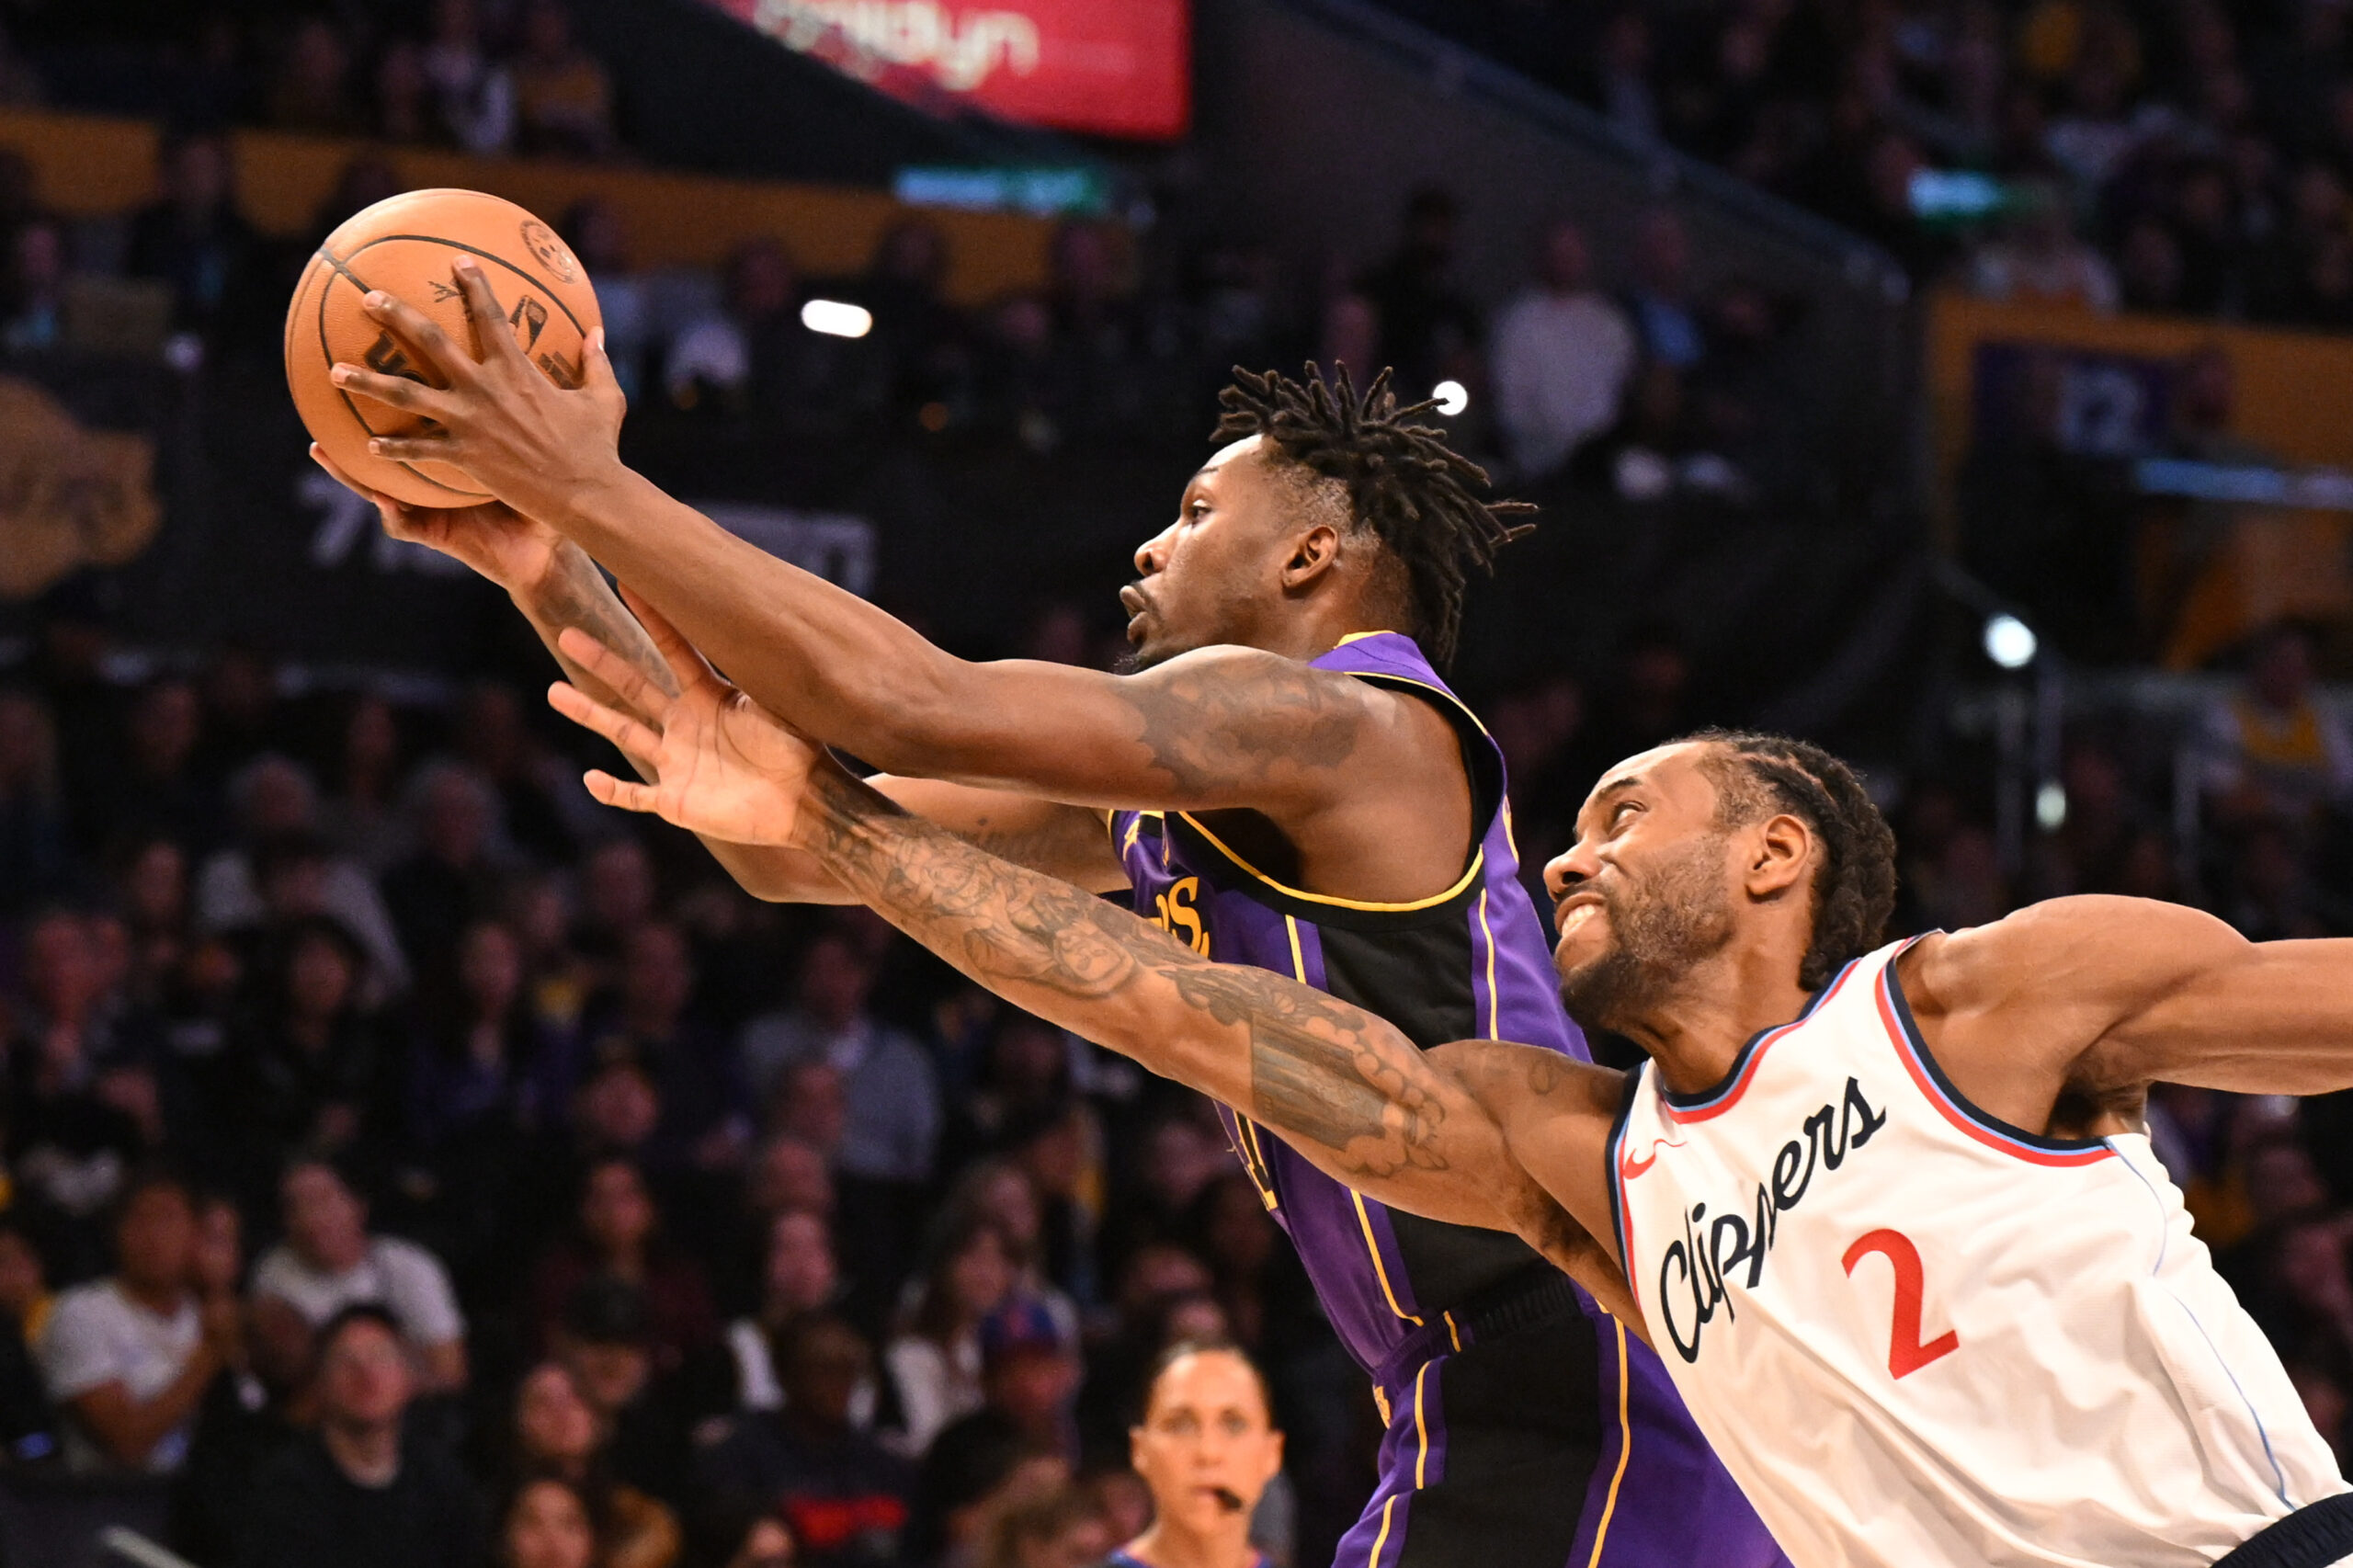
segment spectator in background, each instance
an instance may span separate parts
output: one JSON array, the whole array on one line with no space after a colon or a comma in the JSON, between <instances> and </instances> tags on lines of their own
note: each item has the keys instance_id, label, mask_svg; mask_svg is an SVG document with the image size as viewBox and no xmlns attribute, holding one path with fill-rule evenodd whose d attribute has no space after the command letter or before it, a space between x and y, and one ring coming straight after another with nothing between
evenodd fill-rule
<instances>
[{"instance_id":1,"label":"spectator in background","mask_svg":"<svg viewBox=\"0 0 2353 1568\"><path fill-rule=\"evenodd\" d=\"M670 1568L681 1553L682 1540L677 1517L667 1505L610 1477L605 1426L565 1365L545 1360L527 1373L517 1390L511 1425L512 1445L510 1473L519 1477L552 1476L577 1491L599 1527L601 1568Z\"/></svg>"},{"instance_id":2,"label":"spectator in background","mask_svg":"<svg viewBox=\"0 0 2353 1568\"><path fill-rule=\"evenodd\" d=\"M1590 260L1582 229L1564 220L1549 225L1542 233L1536 286L1517 296L1495 320L1489 355L1498 423L1514 468L1526 483L1545 479L1563 467L1580 444L1613 424L1637 355L1634 336L1622 311L1590 286Z\"/></svg>"},{"instance_id":3,"label":"spectator in background","mask_svg":"<svg viewBox=\"0 0 2353 1568\"><path fill-rule=\"evenodd\" d=\"M556 1118L564 1043L532 1017L525 997L521 947L509 926L483 919L468 926L459 940L455 994L429 1005L427 1027L420 1030L408 1052L407 1129L424 1148L437 1153L467 1146L483 1138L499 1141L539 1131Z\"/></svg>"},{"instance_id":4,"label":"spectator in background","mask_svg":"<svg viewBox=\"0 0 2353 1568\"><path fill-rule=\"evenodd\" d=\"M605 197L592 195L574 203L565 214L560 230L594 284L606 334L606 351L624 395L634 405L644 386L647 358L655 345L654 299L646 278L637 274L631 262L627 231L620 209Z\"/></svg>"},{"instance_id":5,"label":"spectator in background","mask_svg":"<svg viewBox=\"0 0 2353 1568\"><path fill-rule=\"evenodd\" d=\"M455 763L437 763L419 769L407 790L408 806L415 822L418 848L381 878L382 895L418 985L429 988L449 985L458 937L471 920L496 914L498 885L494 843L498 813L494 790L475 770Z\"/></svg>"},{"instance_id":6,"label":"spectator in background","mask_svg":"<svg viewBox=\"0 0 2353 1568\"><path fill-rule=\"evenodd\" d=\"M778 1212L771 1222L756 1312L728 1324L724 1338L735 1369L736 1405L745 1410L775 1409L782 1403L781 1383L776 1369L776 1348L788 1326L801 1315L835 1307L843 1289L829 1225L822 1213L802 1209ZM863 1431L872 1425L876 1390L870 1384L853 1405L852 1419Z\"/></svg>"},{"instance_id":7,"label":"spectator in background","mask_svg":"<svg viewBox=\"0 0 2353 1568\"><path fill-rule=\"evenodd\" d=\"M364 128L363 97L352 90L350 59L343 35L329 18L314 16L297 20L267 98L267 122L276 129L324 135L354 135Z\"/></svg>"},{"instance_id":8,"label":"spectator in background","mask_svg":"<svg viewBox=\"0 0 2353 1568\"><path fill-rule=\"evenodd\" d=\"M1460 203L1451 191L1440 186L1423 186L1408 196L1399 245L1385 261L1364 277L1359 287L1378 315L1379 362L1393 368L1401 397L1410 402L1423 398L1461 354L1474 347L1481 338L1479 314L1453 276Z\"/></svg>"},{"instance_id":9,"label":"spectator in background","mask_svg":"<svg viewBox=\"0 0 2353 1568\"><path fill-rule=\"evenodd\" d=\"M1650 82L1654 48L1649 20L1640 8L1629 4L1618 9L1601 26L1598 44L1591 57L1591 78L1586 89L1612 124L1628 135L1643 142L1655 141L1660 133L1659 106Z\"/></svg>"},{"instance_id":10,"label":"spectator in background","mask_svg":"<svg viewBox=\"0 0 2353 1568\"><path fill-rule=\"evenodd\" d=\"M367 1207L340 1171L324 1159L297 1159L286 1171L279 1187L286 1239L259 1259L250 1287L258 1312L275 1308L276 1334L301 1335L305 1342L345 1308L365 1303L387 1313L418 1363L422 1392L432 1393L460 1391L467 1381L464 1323L442 1265L429 1251L413 1242L367 1233Z\"/></svg>"},{"instance_id":11,"label":"spectator in background","mask_svg":"<svg viewBox=\"0 0 2353 1568\"><path fill-rule=\"evenodd\" d=\"M603 1545L595 1528L585 1494L578 1487L553 1476L530 1477L518 1486L501 1511L496 1562L500 1568L601 1568Z\"/></svg>"},{"instance_id":12,"label":"spectator in background","mask_svg":"<svg viewBox=\"0 0 2353 1568\"><path fill-rule=\"evenodd\" d=\"M381 140L412 145L429 143L442 140L443 127L438 116L423 46L410 38L390 40L377 61L373 82L371 133Z\"/></svg>"},{"instance_id":13,"label":"spectator in background","mask_svg":"<svg viewBox=\"0 0 2353 1568\"><path fill-rule=\"evenodd\" d=\"M628 1281L594 1277L574 1289L549 1336L549 1358L563 1366L597 1418L612 1478L675 1506L686 1497L690 1415L681 1380L656 1368L643 1293Z\"/></svg>"},{"instance_id":14,"label":"spectator in background","mask_svg":"<svg viewBox=\"0 0 2353 1568\"><path fill-rule=\"evenodd\" d=\"M851 1415L859 1388L871 1372L871 1354L863 1339L844 1319L819 1312L794 1321L778 1346L784 1400L780 1410L741 1413L730 1418L718 1440L694 1457L695 1482L702 1511L773 1513L791 1529L800 1568L852 1568L898 1562L913 1484L907 1466L858 1430Z\"/></svg>"},{"instance_id":15,"label":"spectator in background","mask_svg":"<svg viewBox=\"0 0 2353 1568\"><path fill-rule=\"evenodd\" d=\"M1986 299L2070 305L2104 314L2114 312L2120 301L2120 289L2114 273L2101 255L2077 236L2063 195L2047 183L2028 187L2018 199L2006 238L1980 247L1970 261L1970 285L1974 292Z\"/></svg>"},{"instance_id":16,"label":"spectator in background","mask_svg":"<svg viewBox=\"0 0 2353 1568\"><path fill-rule=\"evenodd\" d=\"M313 1377L319 1427L265 1464L255 1483L238 1568L311 1568L327 1561L358 1568L470 1568L483 1560L482 1523L475 1494L450 1455L408 1436L404 1417L416 1391L400 1328L381 1306L357 1302L341 1309L320 1328Z\"/></svg>"},{"instance_id":17,"label":"spectator in background","mask_svg":"<svg viewBox=\"0 0 2353 1568\"><path fill-rule=\"evenodd\" d=\"M911 1187L930 1179L941 1118L935 1076L927 1055L911 1037L875 1019L868 1009L876 979L874 966L847 935L829 931L813 941L803 955L793 1007L753 1020L744 1029L740 1050L744 1074L759 1103L767 1104L785 1068L821 1060L840 1074L848 1116L835 1163L839 1174L870 1182Z\"/></svg>"},{"instance_id":18,"label":"spectator in background","mask_svg":"<svg viewBox=\"0 0 2353 1568\"><path fill-rule=\"evenodd\" d=\"M884 1357L903 1420L901 1446L909 1456L921 1455L943 1428L983 1406L981 1327L1011 1297L1017 1280L1010 1248L995 1221L976 1216L964 1219L939 1240L901 1327L890 1342Z\"/></svg>"},{"instance_id":19,"label":"spectator in background","mask_svg":"<svg viewBox=\"0 0 2353 1568\"><path fill-rule=\"evenodd\" d=\"M270 914L257 864L267 850L316 835L319 815L316 788L306 769L282 755L266 753L235 770L225 792L238 826L238 839L210 856L199 871L195 890L196 917L200 929L222 933L263 925ZM331 854L323 840L317 845L324 873L310 912L330 915L365 948L370 971L363 990L379 998L400 994L408 987L408 966L390 914L363 866Z\"/></svg>"},{"instance_id":20,"label":"spectator in background","mask_svg":"<svg viewBox=\"0 0 2353 1568\"><path fill-rule=\"evenodd\" d=\"M1164 1354L1148 1383L1139 1418L1130 1433L1131 1462L1152 1494L1153 1519L1149 1528L1111 1553L1110 1568L1268 1568L1249 1538L1254 1511L1282 1467L1283 1434L1273 1426L1270 1393L1263 1374L1238 1347L1214 1342L1184 1342Z\"/></svg>"},{"instance_id":21,"label":"spectator in background","mask_svg":"<svg viewBox=\"0 0 2353 1568\"><path fill-rule=\"evenodd\" d=\"M581 1282L598 1278L626 1282L641 1292L647 1314L649 1344L661 1370L674 1370L717 1336L718 1327L708 1281L700 1264L659 1233L660 1217L641 1169L624 1158L605 1158L588 1166L581 1185L574 1233L555 1244L541 1260L532 1287L533 1321L543 1339Z\"/></svg>"},{"instance_id":22,"label":"spectator in background","mask_svg":"<svg viewBox=\"0 0 2353 1568\"><path fill-rule=\"evenodd\" d=\"M185 1460L197 1408L212 1379L242 1355L238 1309L233 1297L203 1298L195 1288L196 1220L188 1191L176 1177L152 1174L133 1179L122 1196L114 1232L117 1267L113 1275L67 1291L59 1299L42 1335L39 1357L49 1396L67 1414L67 1460L76 1470L170 1473Z\"/></svg>"},{"instance_id":23,"label":"spectator in background","mask_svg":"<svg viewBox=\"0 0 2353 1568\"><path fill-rule=\"evenodd\" d=\"M2224 824L2245 824L2268 816L2296 825L2307 824L2324 809L2353 795L2353 742L2342 719L2321 703L2315 693L2311 634L2294 625L2280 625L2259 635L2240 689L2209 708L2200 726L2205 758L2202 786L2212 809Z\"/></svg>"},{"instance_id":24,"label":"spectator in background","mask_svg":"<svg viewBox=\"0 0 2353 1568\"><path fill-rule=\"evenodd\" d=\"M363 692L353 698L341 725L335 758L325 772L331 793L319 810L319 827L333 850L360 864L371 876L380 874L401 858L407 846L408 827L401 819L397 801L402 757L399 723L390 701L372 692Z\"/></svg>"},{"instance_id":25,"label":"spectator in background","mask_svg":"<svg viewBox=\"0 0 2353 1568\"><path fill-rule=\"evenodd\" d=\"M266 1187L285 1158L299 1148L349 1153L386 1135L392 1108L392 1052L380 1018L362 1005L363 956L348 932L329 916L313 915L295 919L269 935L259 971L262 1002L233 1040L243 1165L251 1182Z\"/></svg>"},{"instance_id":26,"label":"spectator in background","mask_svg":"<svg viewBox=\"0 0 2353 1568\"><path fill-rule=\"evenodd\" d=\"M1679 373L1689 371L1705 358L1708 345L1692 293L1689 236L1682 220L1671 208L1653 208L1637 222L1633 256L1634 284L1626 294L1627 310L1643 357Z\"/></svg>"},{"instance_id":27,"label":"spectator in background","mask_svg":"<svg viewBox=\"0 0 2353 1568\"><path fill-rule=\"evenodd\" d=\"M134 215L128 238L127 269L132 277L154 278L171 286L176 326L209 333L221 327L247 280L258 251L256 235L236 207L233 189L231 153L226 138L216 133L193 133L165 141L159 155L160 199Z\"/></svg>"},{"instance_id":28,"label":"spectator in background","mask_svg":"<svg viewBox=\"0 0 2353 1568\"><path fill-rule=\"evenodd\" d=\"M1104 1561L1107 1551L1114 1544L1110 1530L1092 1497L1084 1489L1063 1485L1039 1498L1020 1501L1003 1510L992 1523L980 1568L1086 1568Z\"/></svg>"},{"instance_id":29,"label":"spectator in background","mask_svg":"<svg viewBox=\"0 0 2353 1568\"><path fill-rule=\"evenodd\" d=\"M161 1061L153 1020L126 1007L91 920L69 910L52 909L34 916L25 932L21 994L6 1023L15 1042L5 1062L9 1103L6 1136L14 1179L32 1193L75 1219L92 1219L118 1196L124 1170L160 1150L164 1134L155 1074Z\"/></svg>"},{"instance_id":30,"label":"spectator in background","mask_svg":"<svg viewBox=\"0 0 2353 1568\"><path fill-rule=\"evenodd\" d=\"M222 823L219 796L195 766L203 723L202 710L193 685L182 677L165 676L147 685L131 702L120 747L86 747L111 759L88 794L75 793L77 833L85 847L96 850L118 832L138 829L165 832L190 850L209 850L220 838Z\"/></svg>"},{"instance_id":31,"label":"spectator in background","mask_svg":"<svg viewBox=\"0 0 2353 1568\"><path fill-rule=\"evenodd\" d=\"M613 85L602 63L574 41L569 11L556 0L530 0L522 14L521 46L512 66L518 140L522 151L566 157L597 158L609 153L616 144Z\"/></svg>"},{"instance_id":32,"label":"spectator in background","mask_svg":"<svg viewBox=\"0 0 2353 1568\"><path fill-rule=\"evenodd\" d=\"M748 1100L723 1038L692 1010L697 976L684 935L675 924L654 920L636 928L625 937L619 983L612 994L591 1007L582 1032L597 1058L631 1055L647 1066L658 1092L662 1119L656 1137L654 1163L673 1169L687 1165L708 1171L732 1167L741 1162L752 1133Z\"/></svg>"},{"instance_id":33,"label":"spectator in background","mask_svg":"<svg viewBox=\"0 0 2353 1568\"><path fill-rule=\"evenodd\" d=\"M433 90L438 119L448 138L464 151L480 155L504 153L514 141L516 123L516 97L513 81L505 68L493 62L483 46L474 0L435 0L430 38L424 53L423 65Z\"/></svg>"}]
</instances>

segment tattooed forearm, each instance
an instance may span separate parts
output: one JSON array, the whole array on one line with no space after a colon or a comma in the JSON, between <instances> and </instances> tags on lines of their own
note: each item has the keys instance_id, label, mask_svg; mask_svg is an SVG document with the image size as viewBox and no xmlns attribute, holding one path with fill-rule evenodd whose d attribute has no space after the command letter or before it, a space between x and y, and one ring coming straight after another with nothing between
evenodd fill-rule
<instances>
[{"instance_id":1,"label":"tattooed forearm","mask_svg":"<svg viewBox=\"0 0 2353 1568\"><path fill-rule=\"evenodd\" d=\"M814 781L803 838L857 895L983 986L1239 1108L1279 1131L1323 1148L1365 1177L1446 1169L1437 1074L1397 1030L1353 1007L1263 970L1210 963L1152 926L1062 881L996 860L959 837L905 814L864 787L836 773Z\"/></svg>"},{"instance_id":2,"label":"tattooed forearm","mask_svg":"<svg viewBox=\"0 0 2353 1568\"><path fill-rule=\"evenodd\" d=\"M598 701L628 709L616 693L561 653L555 638L566 627L578 628L625 660L666 695L677 695L677 682L651 638L617 596L595 562L576 545L567 541L561 545L548 574L520 607L574 684Z\"/></svg>"},{"instance_id":3,"label":"tattooed forearm","mask_svg":"<svg viewBox=\"0 0 2353 1568\"><path fill-rule=\"evenodd\" d=\"M1363 691L1356 683L1273 654L1226 658L1209 667L1178 661L1164 669L1131 678L1126 693L1141 725L1140 740L1179 793L1188 798L1251 783L1263 787L1279 774L1328 771L1345 765L1356 752L1366 713Z\"/></svg>"}]
</instances>

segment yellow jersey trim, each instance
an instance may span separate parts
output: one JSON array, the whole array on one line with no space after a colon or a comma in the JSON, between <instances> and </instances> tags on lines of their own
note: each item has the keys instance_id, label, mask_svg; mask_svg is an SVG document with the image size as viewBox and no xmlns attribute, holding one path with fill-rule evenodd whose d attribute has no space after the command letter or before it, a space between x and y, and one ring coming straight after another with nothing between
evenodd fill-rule
<instances>
[{"instance_id":1,"label":"yellow jersey trim","mask_svg":"<svg viewBox=\"0 0 2353 1568\"><path fill-rule=\"evenodd\" d=\"M1458 881L1443 892L1420 900L1404 903L1360 901L1307 892L1284 883L1254 867L1188 812L1179 812L1178 815L1238 869L1286 896L1318 904L1373 913L1412 913L1438 907L1460 896L1473 883L1483 868L1484 847L1483 843Z\"/></svg>"},{"instance_id":2,"label":"yellow jersey trim","mask_svg":"<svg viewBox=\"0 0 2353 1568\"><path fill-rule=\"evenodd\" d=\"M1613 1316L1611 1320L1616 1331L1619 1392L1618 1413L1620 1425L1620 1454L1608 1494L1587 1568L1598 1568L1621 1484L1630 1460L1631 1437L1629 1414L1628 1358L1625 1324Z\"/></svg>"},{"instance_id":3,"label":"yellow jersey trim","mask_svg":"<svg viewBox=\"0 0 2353 1568\"><path fill-rule=\"evenodd\" d=\"M1431 1362L1426 1360L1417 1371L1414 1388L1415 1417L1417 1443L1417 1452L1415 1486L1417 1491L1426 1485L1426 1473L1429 1447L1425 1418L1423 1388Z\"/></svg>"},{"instance_id":4,"label":"yellow jersey trim","mask_svg":"<svg viewBox=\"0 0 2353 1568\"><path fill-rule=\"evenodd\" d=\"M1347 633L1339 639L1335 647L1345 646L1356 642L1374 637L1388 635L1403 635L1390 629L1378 629L1374 630Z\"/></svg>"},{"instance_id":5,"label":"yellow jersey trim","mask_svg":"<svg viewBox=\"0 0 2353 1568\"><path fill-rule=\"evenodd\" d=\"M1392 1494L1383 1504L1381 1526L1371 1550L1368 1568L1381 1568L1381 1552L1390 1533L1393 1506L1397 1499L1395 1494Z\"/></svg>"},{"instance_id":6,"label":"yellow jersey trim","mask_svg":"<svg viewBox=\"0 0 2353 1568\"><path fill-rule=\"evenodd\" d=\"M1478 906L1479 924L1486 945L1485 974L1489 1009L1489 1039L1499 1041L1499 997L1496 988L1496 948L1488 915L1488 891L1482 887Z\"/></svg>"},{"instance_id":7,"label":"yellow jersey trim","mask_svg":"<svg viewBox=\"0 0 2353 1568\"><path fill-rule=\"evenodd\" d=\"M1350 1187L1351 1198L1359 1221L1363 1236L1388 1303L1394 1316L1421 1327L1424 1320L1418 1316L1405 1312L1398 1303L1374 1236L1361 1193Z\"/></svg>"}]
</instances>

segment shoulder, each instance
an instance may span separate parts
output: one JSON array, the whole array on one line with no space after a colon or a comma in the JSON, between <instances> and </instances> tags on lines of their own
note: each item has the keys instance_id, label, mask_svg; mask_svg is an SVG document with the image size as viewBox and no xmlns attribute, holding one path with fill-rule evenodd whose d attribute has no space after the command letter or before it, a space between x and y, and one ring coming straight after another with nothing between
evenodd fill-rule
<instances>
[{"instance_id":1,"label":"shoulder","mask_svg":"<svg viewBox=\"0 0 2353 1568\"><path fill-rule=\"evenodd\" d=\"M280 1244L271 1247L262 1256L254 1269L250 1288L254 1294L289 1295L304 1288L313 1278L311 1271L297 1259L287 1246Z\"/></svg>"},{"instance_id":2,"label":"shoulder","mask_svg":"<svg viewBox=\"0 0 2353 1568\"><path fill-rule=\"evenodd\" d=\"M2157 963L2202 961L2221 950L2245 946L2245 938L2222 920L2199 910L2154 900L2111 895L2080 895L2043 901L1982 926L1924 937L1896 960L1900 978L1914 1002L1976 1009L2030 995L2040 1006L2063 1001L2069 990L2096 989L2119 971L2139 973Z\"/></svg>"},{"instance_id":3,"label":"shoulder","mask_svg":"<svg viewBox=\"0 0 2353 1568\"><path fill-rule=\"evenodd\" d=\"M384 1274L392 1279L408 1280L428 1278L438 1280L445 1277L445 1270L437 1256L423 1245L398 1236L384 1235L374 1238L369 1246L369 1260Z\"/></svg>"},{"instance_id":4,"label":"shoulder","mask_svg":"<svg viewBox=\"0 0 2353 1568\"><path fill-rule=\"evenodd\" d=\"M57 1296L50 1315L50 1324L76 1324L119 1319L127 1308L111 1279L99 1279L69 1288Z\"/></svg>"}]
</instances>

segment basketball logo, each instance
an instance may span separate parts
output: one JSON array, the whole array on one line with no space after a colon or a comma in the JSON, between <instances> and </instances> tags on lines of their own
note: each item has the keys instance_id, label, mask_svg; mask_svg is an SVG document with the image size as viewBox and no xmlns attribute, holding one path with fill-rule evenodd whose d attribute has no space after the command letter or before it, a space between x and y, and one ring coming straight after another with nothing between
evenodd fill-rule
<instances>
[{"instance_id":1,"label":"basketball logo","mask_svg":"<svg viewBox=\"0 0 2353 1568\"><path fill-rule=\"evenodd\" d=\"M570 283L578 278L577 263L566 245L547 225L534 218L524 222L520 228L521 238L531 255L561 281Z\"/></svg>"}]
</instances>

